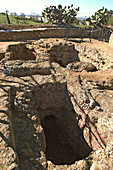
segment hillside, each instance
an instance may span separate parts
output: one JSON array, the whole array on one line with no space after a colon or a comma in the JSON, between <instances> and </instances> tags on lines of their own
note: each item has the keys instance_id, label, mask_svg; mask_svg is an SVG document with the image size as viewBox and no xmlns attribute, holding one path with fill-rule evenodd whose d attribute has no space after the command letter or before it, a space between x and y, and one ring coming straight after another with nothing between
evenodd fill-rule
<instances>
[{"instance_id":1,"label":"hillside","mask_svg":"<svg viewBox=\"0 0 113 170\"><path fill-rule=\"evenodd\" d=\"M33 25L37 23L37 22L32 20L29 18L27 18L19 16L13 16L9 15L9 17L11 24L17 25L20 24L24 25L22 24L27 25ZM0 24L8 24L6 14L4 13L0 13Z\"/></svg>"},{"instance_id":2,"label":"hillside","mask_svg":"<svg viewBox=\"0 0 113 170\"><path fill-rule=\"evenodd\" d=\"M23 25L35 25L36 24L41 22L39 20L38 22L36 21L35 20L33 17L32 19L30 18L19 16L13 15L9 15L9 20L10 18L11 25L20 25L18 24ZM8 24L7 18L5 13L0 13L0 24L2 25L6 24L4 25ZM109 20L108 26L109 25L113 26L113 15ZM82 20L86 18L84 17L77 17L78 20L82 21ZM84 25L79 24L81 25L77 25L75 26L84 27L88 27Z\"/></svg>"}]
</instances>

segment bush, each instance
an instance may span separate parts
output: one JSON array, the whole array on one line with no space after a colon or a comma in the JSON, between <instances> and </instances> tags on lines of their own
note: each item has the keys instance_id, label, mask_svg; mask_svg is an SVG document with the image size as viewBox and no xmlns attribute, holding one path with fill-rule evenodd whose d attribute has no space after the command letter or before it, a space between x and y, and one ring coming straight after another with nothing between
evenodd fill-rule
<instances>
[{"instance_id":1,"label":"bush","mask_svg":"<svg viewBox=\"0 0 113 170\"><path fill-rule=\"evenodd\" d=\"M73 5L73 4L70 6L66 7L66 5L63 9L62 5L54 6L46 7L44 11L43 10L42 15L46 21L57 24L62 24L69 25L73 23L76 19L76 16L79 10L79 6L78 8L74 8Z\"/></svg>"},{"instance_id":2,"label":"bush","mask_svg":"<svg viewBox=\"0 0 113 170\"><path fill-rule=\"evenodd\" d=\"M95 13L95 14L90 17L86 19L86 24L95 26L96 27L103 27L103 25L108 25L108 22L111 15L111 12L107 10L109 9L103 7L104 8L100 9L96 12Z\"/></svg>"},{"instance_id":3,"label":"bush","mask_svg":"<svg viewBox=\"0 0 113 170\"><path fill-rule=\"evenodd\" d=\"M113 16L111 17L110 18L108 24L113 26Z\"/></svg>"},{"instance_id":4,"label":"bush","mask_svg":"<svg viewBox=\"0 0 113 170\"><path fill-rule=\"evenodd\" d=\"M68 40L70 28L69 27L70 25L77 21L76 16L79 10L79 6L78 8L74 8L73 5L73 4L70 6L66 7L66 5L63 9L62 5L54 6L46 7L44 11L42 12L42 16L43 16L45 20L51 23L59 24L60 25L64 25L66 29L66 33L65 31L66 37L66 41Z\"/></svg>"}]
</instances>

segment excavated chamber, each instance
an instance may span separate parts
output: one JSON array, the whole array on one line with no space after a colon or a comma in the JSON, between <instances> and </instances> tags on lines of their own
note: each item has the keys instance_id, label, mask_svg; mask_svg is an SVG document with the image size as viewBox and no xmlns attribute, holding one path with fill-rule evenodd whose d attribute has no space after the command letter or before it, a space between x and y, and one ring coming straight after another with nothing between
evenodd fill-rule
<instances>
[{"instance_id":1,"label":"excavated chamber","mask_svg":"<svg viewBox=\"0 0 113 170\"><path fill-rule=\"evenodd\" d=\"M42 127L43 127L46 139L46 154L47 160L51 161L55 164L72 164L76 161L84 158L88 156L91 151L91 149L86 142L83 136L82 131L79 127L76 120L76 114L73 108L70 97L68 93L68 91L66 83L48 83L44 84L39 87L35 87L33 90L33 100L34 106L36 109L39 115L41 122Z\"/></svg>"}]
</instances>

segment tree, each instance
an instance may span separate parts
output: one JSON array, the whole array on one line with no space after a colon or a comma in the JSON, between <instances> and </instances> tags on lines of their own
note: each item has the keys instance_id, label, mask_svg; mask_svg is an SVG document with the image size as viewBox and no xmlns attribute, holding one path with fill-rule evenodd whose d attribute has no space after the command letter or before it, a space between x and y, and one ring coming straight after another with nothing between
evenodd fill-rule
<instances>
[{"instance_id":1,"label":"tree","mask_svg":"<svg viewBox=\"0 0 113 170\"><path fill-rule=\"evenodd\" d=\"M10 12L10 15L13 16L13 14L14 13Z\"/></svg>"},{"instance_id":2,"label":"tree","mask_svg":"<svg viewBox=\"0 0 113 170\"><path fill-rule=\"evenodd\" d=\"M30 20L32 20L36 22L39 22L39 14L34 11L31 11Z\"/></svg>"},{"instance_id":3,"label":"tree","mask_svg":"<svg viewBox=\"0 0 113 170\"><path fill-rule=\"evenodd\" d=\"M25 18L26 15L22 12L20 15L22 18Z\"/></svg>"},{"instance_id":4,"label":"tree","mask_svg":"<svg viewBox=\"0 0 113 170\"><path fill-rule=\"evenodd\" d=\"M54 6L46 7L44 11L43 10L42 15L46 21L60 25L64 25L66 29L66 41L67 41L69 36L70 24L72 24L76 19L77 13L79 10L79 6L78 8L74 8L73 5L73 4L70 6L66 7L66 5L63 9L62 5L58 5L58 7Z\"/></svg>"},{"instance_id":5,"label":"tree","mask_svg":"<svg viewBox=\"0 0 113 170\"><path fill-rule=\"evenodd\" d=\"M99 31L98 40L103 40L104 38L107 42L109 39L109 37L111 33L110 29L107 27L105 26L108 25L109 20L112 14L112 10L110 11L107 10L109 9L102 7L104 8L99 9L96 13L95 11L95 14L90 17L86 19L86 24L88 25L92 25L92 26L101 28ZM93 32L93 27L91 32L90 43L92 38Z\"/></svg>"},{"instance_id":6,"label":"tree","mask_svg":"<svg viewBox=\"0 0 113 170\"><path fill-rule=\"evenodd\" d=\"M43 23L43 20L41 16L41 23Z\"/></svg>"},{"instance_id":7,"label":"tree","mask_svg":"<svg viewBox=\"0 0 113 170\"><path fill-rule=\"evenodd\" d=\"M113 10L110 10L109 12L111 15L112 17L113 15Z\"/></svg>"},{"instance_id":8,"label":"tree","mask_svg":"<svg viewBox=\"0 0 113 170\"><path fill-rule=\"evenodd\" d=\"M111 15L111 11L108 11L107 8L102 7L104 8L100 9L96 12L95 13L95 14L90 17L86 19L86 24L88 25L92 25L96 27L103 27L103 25L107 25L109 21L109 19Z\"/></svg>"},{"instance_id":9,"label":"tree","mask_svg":"<svg viewBox=\"0 0 113 170\"><path fill-rule=\"evenodd\" d=\"M17 16L17 13L15 12L13 12L13 16Z\"/></svg>"},{"instance_id":10,"label":"tree","mask_svg":"<svg viewBox=\"0 0 113 170\"><path fill-rule=\"evenodd\" d=\"M7 9L6 12L7 20L8 24L10 24L10 20L8 15L9 11Z\"/></svg>"}]
</instances>

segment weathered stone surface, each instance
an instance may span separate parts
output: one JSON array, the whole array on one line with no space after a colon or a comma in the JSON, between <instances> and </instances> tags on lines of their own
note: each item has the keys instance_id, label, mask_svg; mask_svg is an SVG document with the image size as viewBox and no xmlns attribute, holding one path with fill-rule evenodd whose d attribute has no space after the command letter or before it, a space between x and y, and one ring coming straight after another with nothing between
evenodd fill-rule
<instances>
[{"instance_id":1,"label":"weathered stone surface","mask_svg":"<svg viewBox=\"0 0 113 170\"><path fill-rule=\"evenodd\" d=\"M97 72L90 73L86 74L87 73L83 73L81 74L85 76L83 77L85 77L87 81L92 82L93 85L98 86L98 88L103 89L110 89L108 90L113 89L113 75L112 77L113 73L113 70L112 69L110 70L106 70L106 72L101 70L100 70Z\"/></svg>"},{"instance_id":2,"label":"weathered stone surface","mask_svg":"<svg viewBox=\"0 0 113 170\"><path fill-rule=\"evenodd\" d=\"M29 49L27 46L27 44L21 43L20 44L14 45L9 45L7 50L8 54L7 52L5 56L6 58L7 56L8 60L32 60L36 59L36 57L34 53L33 54L34 50L35 49Z\"/></svg>"},{"instance_id":3,"label":"weathered stone surface","mask_svg":"<svg viewBox=\"0 0 113 170\"><path fill-rule=\"evenodd\" d=\"M11 76L22 77L34 75L47 75L51 74L51 70L50 72L51 66L48 61L42 63L31 61L23 62L18 60L14 63L13 61L7 61L5 64L5 70L2 72L6 75Z\"/></svg>"},{"instance_id":4,"label":"weathered stone surface","mask_svg":"<svg viewBox=\"0 0 113 170\"><path fill-rule=\"evenodd\" d=\"M1 68L0 73L0 93L1 97L0 112L0 131L1 129L0 138L0 168L11 169L12 167L22 169L46 169L51 170L55 169L72 170L83 170L99 168L107 168L112 170L113 164L113 127L112 117L113 115L113 85L112 81L113 77L113 70L109 64L112 63L111 55L91 48L91 51L88 46L80 45L78 48L78 43L66 44L58 40L41 40L25 45L35 53L36 61L31 60L32 56L28 56L31 61L18 61L20 60L6 61L7 59L2 60L0 64ZM79 56L80 62L76 63L72 58L65 63L65 59L69 58L69 50L72 52L74 45L76 50L80 52ZM102 61L109 63L106 71L105 72L106 65L102 70L98 70L95 72L91 72L93 66L93 68L101 69ZM63 49L65 54L62 61L63 65L59 62L60 58L56 61L57 53L58 51L58 57L62 50L62 56L63 54ZM77 72L72 69L66 68L66 65L70 66L73 61L77 68ZM97 58L93 64L92 50L95 57L98 52ZM41 69L39 73L34 69ZM85 55L83 59L83 53L86 51ZM84 61L88 57L88 61ZM86 68L88 63L88 71ZM83 47L80 51L80 46ZM51 60L51 54L53 58Z\"/></svg>"},{"instance_id":5,"label":"weathered stone surface","mask_svg":"<svg viewBox=\"0 0 113 170\"><path fill-rule=\"evenodd\" d=\"M113 52L110 52L110 51L109 47L108 50L104 51L104 46L102 50L100 46L99 47L98 49L98 45L96 49L95 45L94 47L89 45L89 46L84 43L85 44L81 44L77 43L76 45L75 43L75 49L78 50L79 54L78 56L79 56L80 61L85 62L90 62L95 65L97 69L104 70L108 69L110 66L111 61L113 54ZM106 45L105 43L105 47L106 49Z\"/></svg>"},{"instance_id":6,"label":"weathered stone surface","mask_svg":"<svg viewBox=\"0 0 113 170\"><path fill-rule=\"evenodd\" d=\"M44 39L44 41L40 41L36 43L32 43L35 45L35 49L37 54L37 59L39 60L40 58L45 59L49 59L51 63L52 62L55 62L59 64L64 67L66 67L68 63L75 62L79 61L78 55L78 51L77 51L72 43L68 44L65 43L65 40L63 43L58 41L52 42L51 41L47 43Z\"/></svg>"},{"instance_id":7,"label":"weathered stone surface","mask_svg":"<svg viewBox=\"0 0 113 170\"><path fill-rule=\"evenodd\" d=\"M113 32L110 36L109 43L110 46L113 46Z\"/></svg>"},{"instance_id":8,"label":"weathered stone surface","mask_svg":"<svg viewBox=\"0 0 113 170\"><path fill-rule=\"evenodd\" d=\"M48 52L49 52L50 56L50 61L52 62L56 62L60 64L62 66L66 67L68 63L79 61L78 54L77 50L75 50L74 45L70 44L69 45L67 44L63 44L59 43L61 44L57 44L50 48Z\"/></svg>"},{"instance_id":9,"label":"weathered stone surface","mask_svg":"<svg viewBox=\"0 0 113 170\"><path fill-rule=\"evenodd\" d=\"M67 68L73 70L73 71L82 72L83 70L87 70L85 71L90 72L97 71L96 66L95 67L92 63L84 62L77 62L75 63L73 62L69 64L68 63Z\"/></svg>"},{"instance_id":10,"label":"weathered stone surface","mask_svg":"<svg viewBox=\"0 0 113 170\"><path fill-rule=\"evenodd\" d=\"M62 28L57 26L58 27L48 28L47 27L42 29L42 28L37 29L38 25L36 28L32 29L33 27L32 25L32 28L27 30L28 29L22 29L22 27L18 29L17 27L16 29L18 30L15 30L13 27L12 29L14 29L13 32L12 30L10 31L6 31L2 30L0 33L0 40L3 41L9 41L7 40L11 41L26 40L35 40L33 39L38 40L40 38L55 38L53 37L61 38L65 38L65 30L64 25ZM83 36L83 29L78 29L74 28L76 29L71 28L70 31L70 32L69 36L71 37L75 37L82 38ZM89 33L90 35L90 30L84 30L84 37L88 37L90 36L86 33ZM99 31L97 31L94 36L96 38L98 37ZM8 30L11 29L10 26L9 25ZM20 26L15 26L18 27ZM24 25L23 27L25 27ZM7 30L7 27L6 28Z\"/></svg>"},{"instance_id":11,"label":"weathered stone surface","mask_svg":"<svg viewBox=\"0 0 113 170\"><path fill-rule=\"evenodd\" d=\"M1 60L5 57L5 53L1 52L0 53L0 60Z\"/></svg>"},{"instance_id":12,"label":"weathered stone surface","mask_svg":"<svg viewBox=\"0 0 113 170\"><path fill-rule=\"evenodd\" d=\"M79 128L76 121L74 117L76 114L73 109L69 95L66 83L59 83L55 82L57 83L50 83L44 84L39 87L33 89L34 98L33 103L33 108L35 108L39 113L40 118L44 129L47 140L47 146L46 151L47 159L51 160L56 164L66 164L74 163L76 159L77 160L88 156L91 151L91 149L84 140L81 129Z\"/></svg>"},{"instance_id":13,"label":"weathered stone surface","mask_svg":"<svg viewBox=\"0 0 113 170\"><path fill-rule=\"evenodd\" d=\"M98 169L103 170L108 170L108 166L106 164L102 164L98 162L95 161L91 167L90 170L94 170Z\"/></svg>"}]
</instances>

